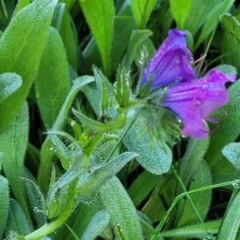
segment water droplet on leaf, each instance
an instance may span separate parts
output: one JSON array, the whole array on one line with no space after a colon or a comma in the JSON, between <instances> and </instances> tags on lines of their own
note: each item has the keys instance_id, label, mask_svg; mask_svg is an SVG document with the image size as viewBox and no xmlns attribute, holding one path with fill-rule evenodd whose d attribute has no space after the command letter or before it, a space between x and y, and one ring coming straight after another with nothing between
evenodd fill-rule
<instances>
[{"instance_id":1,"label":"water droplet on leaf","mask_svg":"<svg viewBox=\"0 0 240 240\"><path fill-rule=\"evenodd\" d=\"M232 185L234 188L240 188L240 180L238 178L237 181L236 179Z\"/></svg>"},{"instance_id":2,"label":"water droplet on leaf","mask_svg":"<svg viewBox=\"0 0 240 240\"><path fill-rule=\"evenodd\" d=\"M34 207L33 210L35 213L39 213L40 211L38 207Z\"/></svg>"},{"instance_id":3,"label":"water droplet on leaf","mask_svg":"<svg viewBox=\"0 0 240 240\"><path fill-rule=\"evenodd\" d=\"M138 62L140 65L141 66L145 65L144 64L144 59L143 58L139 58Z\"/></svg>"},{"instance_id":4,"label":"water droplet on leaf","mask_svg":"<svg viewBox=\"0 0 240 240\"><path fill-rule=\"evenodd\" d=\"M192 57L190 57L189 62L191 64L195 63L194 62L194 58Z\"/></svg>"}]
</instances>

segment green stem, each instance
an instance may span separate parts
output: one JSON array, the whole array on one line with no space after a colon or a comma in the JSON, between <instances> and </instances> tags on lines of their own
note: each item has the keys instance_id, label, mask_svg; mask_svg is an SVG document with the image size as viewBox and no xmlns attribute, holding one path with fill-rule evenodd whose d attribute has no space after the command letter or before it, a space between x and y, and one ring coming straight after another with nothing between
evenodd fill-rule
<instances>
[{"instance_id":1,"label":"green stem","mask_svg":"<svg viewBox=\"0 0 240 240\"><path fill-rule=\"evenodd\" d=\"M138 115L141 109L141 107L135 114L130 124L129 125L129 126L119 140L115 147L112 151L108 159L108 161L110 160L116 150L118 146L122 141L122 140L125 136L136 120L136 118Z\"/></svg>"},{"instance_id":2,"label":"green stem","mask_svg":"<svg viewBox=\"0 0 240 240\"><path fill-rule=\"evenodd\" d=\"M56 219L56 220L49 223L44 224L43 226L35 231L24 237L20 237L17 239L21 240L23 239L26 240L38 240L50 234L56 230L58 228L66 221L69 215L67 213L71 211L65 211L61 216Z\"/></svg>"},{"instance_id":3,"label":"green stem","mask_svg":"<svg viewBox=\"0 0 240 240\"><path fill-rule=\"evenodd\" d=\"M169 217L170 214L172 210L175 206L181 199L189 194L195 193L200 191L204 191L221 187L223 187L231 185L235 183L235 180L231 181L225 182L224 183L216 184L208 186L203 187L186 192L183 193L177 196L174 200L170 207L167 211L163 218L159 223L152 233L149 239L150 240L154 240L161 231L165 223Z\"/></svg>"},{"instance_id":4,"label":"green stem","mask_svg":"<svg viewBox=\"0 0 240 240\"><path fill-rule=\"evenodd\" d=\"M204 53L205 58L206 57L208 52L214 36L216 31L216 28L215 28L212 33L208 42L206 49ZM198 75L201 71L202 66L203 64L203 60L202 62L201 60L200 65L198 69L197 73Z\"/></svg>"},{"instance_id":5,"label":"green stem","mask_svg":"<svg viewBox=\"0 0 240 240\"><path fill-rule=\"evenodd\" d=\"M190 202L200 221L203 224L206 231L207 232L208 232L203 220L201 216L200 215L200 214L191 198L189 194L185 195L187 196L187 198ZM187 192L187 190L181 179L178 175L173 165L172 167L172 171L175 177L182 188L184 192Z\"/></svg>"},{"instance_id":6,"label":"green stem","mask_svg":"<svg viewBox=\"0 0 240 240\"><path fill-rule=\"evenodd\" d=\"M49 150L53 145L48 135L41 148L41 161L38 174L38 182L41 188L46 193L48 189L50 172L51 172L52 162L53 152ZM70 108L77 94L84 85L88 83L88 81L84 81L84 76L77 79L75 80L73 85L68 95L65 100L63 105L51 130L49 131L61 131L63 127L65 124L69 111ZM91 82L92 77L91 79L89 76L89 82ZM82 82L80 80L81 78Z\"/></svg>"}]
</instances>

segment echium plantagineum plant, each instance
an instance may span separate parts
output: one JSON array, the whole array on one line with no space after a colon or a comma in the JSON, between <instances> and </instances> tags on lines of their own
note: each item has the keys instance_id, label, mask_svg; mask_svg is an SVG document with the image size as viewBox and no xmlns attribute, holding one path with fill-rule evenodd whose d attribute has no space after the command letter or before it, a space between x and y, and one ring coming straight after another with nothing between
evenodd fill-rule
<instances>
[{"instance_id":1,"label":"echium plantagineum plant","mask_svg":"<svg viewBox=\"0 0 240 240\"><path fill-rule=\"evenodd\" d=\"M90 240L128 240L199 239L240 239L239 228L240 183L239 178L239 143L233 143L240 134L240 82L236 81L240 52L239 22L232 15L224 13L229 10L238 17L239 7L234 6L234 1L190 1L146 0L117 1L107 0L49 0L19 1L14 10L14 0L0 1L0 213L0 239L37 240L69 240L73 239ZM206 58L206 66L203 74L202 63L198 67L193 59L203 53ZM164 40L156 52L154 46L159 45L159 31ZM215 189L228 186L223 191ZM228 185L233 185L234 191Z\"/></svg>"},{"instance_id":2,"label":"echium plantagineum plant","mask_svg":"<svg viewBox=\"0 0 240 240\"><path fill-rule=\"evenodd\" d=\"M227 74L215 69L210 70L204 77L198 77L192 65L192 53L188 50L186 40L186 33L174 29L170 29L167 38L157 51L144 70L140 88L140 90L145 91L147 87L149 92L156 91L160 93L164 95L160 104L170 109L177 114L183 123L184 126L182 131L183 135L196 138L206 138L208 133L205 123L205 120L216 122L216 120L209 117L211 113L228 102L228 94L225 85L226 82L234 82L237 76ZM167 91L163 93L162 88L166 87Z\"/></svg>"}]
</instances>

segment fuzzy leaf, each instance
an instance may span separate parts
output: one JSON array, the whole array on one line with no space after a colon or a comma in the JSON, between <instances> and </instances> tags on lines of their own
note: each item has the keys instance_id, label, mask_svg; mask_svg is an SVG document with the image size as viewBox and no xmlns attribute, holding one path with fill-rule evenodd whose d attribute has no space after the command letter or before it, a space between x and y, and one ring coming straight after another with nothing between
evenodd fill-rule
<instances>
[{"instance_id":1,"label":"fuzzy leaf","mask_svg":"<svg viewBox=\"0 0 240 240\"><path fill-rule=\"evenodd\" d=\"M110 217L109 213L105 210L100 210L94 215L90 222L85 231L81 237L81 240L95 240L100 233L104 230L109 222L110 218Z\"/></svg>"},{"instance_id":2,"label":"fuzzy leaf","mask_svg":"<svg viewBox=\"0 0 240 240\"><path fill-rule=\"evenodd\" d=\"M135 20L136 24L138 28L145 28L150 16L153 9L156 4L157 0L132 0L131 2L131 6L132 10Z\"/></svg>"},{"instance_id":3,"label":"fuzzy leaf","mask_svg":"<svg viewBox=\"0 0 240 240\"><path fill-rule=\"evenodd\" d=\"M240 36L240 24L236 18L230 14L227 14L227 13L222 16L221 20L223 31L223 38L221 42L222 53L225 54L224 58L224 62L233 65L237 68L238 72L240 69L240 64L238 60L238 59L240 52L239 46Z\"/></svg>"},{"instance_id":4,"label":"fuzzy leaf","mask_svg":"<svg viewBox=\"0 0 240 240\"><path fill-rule=\"evenodd\" d=\"M50 131L58 131L62 130L63 126L65 125L68 114L72 104L77 94L82 87L87 84L94 81L94 78L90 76L81 76L75 80L71 89L67 96L63 105L52 128ZM39 179L40 185L45 191L48 187L48 181L50 173L51 165L52 161L53 153L54 152L49 149L54 146L53 145L49 137L48 137L43 144L41 150L41 161L39 173L38 177Z\"/></svg>"},{"instance_id":5,"label":"fuzzy leaf","mask_svg":"<svg viewBox=\"0 0 240 240\"><path fill-rule=\"evenodd\" d=\"M231 143L227 145L222 149L223 156L224 155L225 156L236 169L236 170L240 172L240 143Z\"/></svg>"},{"instance_id":6,"label":"fuzzy leaf","mask_svg":"<svg viewBox=\"0 0 240 240\"><path fill-rule=\"evenodd\" d=\"M24 170L24 177L25 177L24 181L24 185L27 197L29 201L30 205L33 210L33 215L36 222L38 226L39 227L43 226L47 221L44 211L46 211L46 204L45 199L34 178L30 172L26 167Z\"/></svg>"},{"instance_id":7,"label":"fuzzy leaf","mask_svg":"<svg viewBox=\"0 0 240 240\"><path fill-rule=\"evenodd\" d=\"M147 126L146 125L145 119L139 116L136 121L127 132L123 139L123 144L127 147L129 151L136 152L140 155L137 158L138 162L148 171L154 174L160 175L167 172L170 169L172 161L172 155L171 151L166 144L164 149L161 148L158 141L154 136L150 137L148 131L143 132L143 126Z\"/></svg>"},{"instance_id":8,"label":"fuzzy leaf","mask_svg":"<svg viewBox=\"0 0 240 240\"><path fill-rule=\"evenodd\" d=\"M56 119L64 101L70 89L70 80L68 74L68 66L66 54L63 42L57 30L50 26L46 46L44 50L36 80L35 85L36 96L42 119L44 123L48 128L52 127Z\"/></svg>"},{"instance_id":9,"label":"fuzzy leaf","mask_svg":"<svg viewBox=\"0 0 240 240\"><path fill-rule=\"evenodd\" d=\"M240 88L240 81L237 81L233 84L232 84L228 90L229 96L229 103L214 113L211 117L221 117L227 115L223 119L218 122L219 126L215 132L211 134L211 139L209 149L205 157L209 163L210 167L217 163L222 157L222 151L223 147L230 143L235 141L235 139L239 136L240 130L240 121L239 117L240 107L239 103L240 101L240 94L239 96Z\"/></svg>"},{"instance_id":10,"label":"fuzzy leaf","mask_svg":"<svg viewBox=\"0 0 240 240\"><path fill-rule=\"evenodd\" d=\"M4 129L17 114L26 99L32 84L37 74L42 52L46 43L48 29L50 24L54 8L58 0L37 0L26 6L13 17L9 25L3 34L0 40L0 73L9 72L14 72L22 77L22 86L7 99L4 102L0 103L1 120L0 131Z\"/></svg>"},{"instance_id":11,"label":"fuzzy leaf","mask_svg":"<svg viewBox=\"0 0 240 240\"><path fill-rule=\"evenodd\" d=\"M211 15L215 8L217 8L222 1L220 0L210 0L212 1L207 0L203 0L200 2L196 0L192 0L191 2L192 2L190 10L187 18L185 22L184 29L189 31L194 35L198 30Z\"/></svg>"},{"instance_id":12,"label":"fuzzy leaf","mask_svg":"<svg viewBox=\"0 0 240 240\"><path fill-rule=\"evenodd\" d=\"M112 69L116 69L117 65L120 61L123 54L126 49L128 44L130 40L131 34L132 32L136 27L133 17L130 15L129 11L124 11L119 14L120 15L115 16L114 27L114 31L113 42L111 59L112 65ZM114 50L118 49L117 50L117 51Z\"/></svg>"},{"instance_id":13,"label":"fuzzy leaf","mask_svg":"<svg viewBox=\"0 0 240 240\"><path fill-rule=\"evenodd\" d=\"M236 169L230 162L229 160L228 160L224 157L222 157L215 165L211 167L211 170L213 179L213 183L216 184L234 180L239 178L239 173ZM224 168L224 172L223 170Z\"/></svg>"},{"instance_id":14,"label":"fuzzy leaf","mask_svg":"<svg viewBox=\"0 0 240 240\"><path fill-rule=\"evenodd\" d=\"M17 14L21 9L27 6L30 2L30 0L19 0L14 11L13 16Z\"/></svg>"},{"instance_id":15,"label":"fuzzy leaf","mask_svg":"<svg viewBox=\"0 0 240 240\"><path fill-rule=\"evenodd\" d=\"M197 189L202 187L207 186L212 184L212 178L210 170L206 162L203 159L198 165L192 177L190 185L189 190ZM211 202L211 190L205 191L198 190L200 191L189 195L192 200L202 219L204 220L207 215ZM179 222L178 226L182 227L191 224L198 223L199 219L196 212L194 210L189 200L187 199L185 204L184 209Z\"/></svg>"},{"instance_id":16,"label":"fuzzy leaf","mask_svg":"<svg viewBox=\"0 0 240 240\"><path fill-rule=\"evenodd\" d=\"M217 239L217 240L236 239L237 234L239 230L240 224L240 217L239 219L240 211L239 205L240 203L240 193L238 193L234 200L232 202L231 206L229 206L227 213L226 212L221 226L219 232Z\"/></svg>"},{"instance_id":17,"label":"fuzzy leaf","mask_svg":"<svg viewBox=\"0 0 240 240\"><path fill-rule=\"evenodd\" d=\"M206 39L217 26L220 20L220 16L224 13L228 11L233 4L234 2L234 0L224 0L216 7L207 20L203 28L202 29L201 33L197 40L197 42L195 46L195 49Z\"/></svg>"},{"instance_id":18,"label":"fuzzy leaf","mask_svg":"<svg viewBox=\"0 0 240 240\"><path fill-rule=\"evenodd\" d=\"M22 80L20 76L14 73L4 73L0 75L0 103L4 100L8 98L9 96L15 92L20 88L22 84Z\"/></svg>"},{"instance_id":19,"label":"fuzzy leaf","mask_svg":"<svg viewBox=\"0 0 240 240\"><path fill-rule=\"evenodd\" d=\"M63 3L58 3L55 9L52 22L52 26L56 28L61 36L63 42L65 47L68 60L69 64L72 66L75 71L77 71L78 67L78 63L77 54L78 50L77 41L77 35L76 31L75 26L71 17L67 9Z\"/></svg>"},{"instance_id":20,"label":"fuzzy leaf","mask_svg":"<svg viewBox=\"0 0 240 240\"><path fill-rule=\"evenodd\" d=\"M23 175L24 159L27 146L28 138L29 123L28 112L28 108L27 103L24 103L20 112L12 121L7 127L0 135L0 151L4 154L3 159L3 169L5 174L9 181L12 190L16 198L21 205L25 212L27 213L27 209L26 200L25 196L24 189L21 178Z\"/></svg>"},{"instance_id":21,"label":"fuzzy leaf","mask_svg":"<svg viewBox=\"0 0 240 240\"><path fill-rule=\"evenodd\" d=\"M119 228L121 229L124 239L133 240L137 239L139 240L143 239L141 226L135 207L126 191L117 177L113 177L112 179L108 181L100 191L101 199L105 208L110 215L110 222L113 227L115 235L117 239L121 239L119 232Z\"/></svg>"},{"instance_id":22,"label":"fuzzy leaf","mask_svg":"<svg viewBox=\"0 0 240 240\"><path fill-rule=\"evenodd\" d=\"M94 198L90 204L83 203L79 203L70 216L68 220L68 225L71 226L72 231L78 236L82 236L88 226L90 221L101 208L100 205L101 203L98 198L97 200L95 199ZM62 227L57 230L57 232L56 239L65 240L72 240L73 238L70 233L69 235L69 230L64 224ZM81 224L78 223L82 222L81 223Z\"/></svg>"},{"instance_id":23,"label":"fuzzy leaf","mask_svg":"<svg viewBox=\"0 0 240 240\"><path fill-rule=\"evenodd\" d=\"M198 139L190 139L188 143L187 149L181 161L181 163L179 171L179 175L181 179L185 186L187 186L188 185L193 173L195 172L201 161L202 161L207 150L209 145L209 137L206 137L208 138L202 140Z\"/></svg>"},{"instance_id":24,"label":"fuzzy leaf","mask_svg":"<svg viewBox=\"0 0 240 240\"><path fill-rule=\"evenodd\" d=\"M129 187L128 192L135 206L139 206L144 199L144 198L148 196L148 195L153 189L157 182L160 178L159 176L155 175L152 174L147 171L145 171L139 175L137 179L133 182L131 186Z\"/></svg>"},{"instance_id":25,"label":"fuzzy leaf","mask_svg":"<svg viewBox=\"0 0 240 240\"><path fill-rule=\"evenodd\" d=\"M20 235L26 235L32 232L33 230L27 219L27 218L23 210L16 200L12 199L10 199L10 205L9 212L9 216L7 225L6 230L7 235L9 235L12 231Z\"/></svg>"},{"instance_id":26,"label":"fuzzy leaf","mask_svg":"<svg viewBox=\"0 0 240 240\"><path fill-rule=\"evenodd\" d=\"M0 238L2 238L2 236L3 232L4 232L8 217L9 199L9 184L8 180L4 177L0 175L0 194L1 198L0 203Z\"/></svg>"},{"instance_id":27,"label":"fuzzy leaf","mask_svg":"<svg viewBox=\"0 0 240 240\"><path fill-rule=\"evenodd\" d=\"M82 9L90 29L95 40L98 46L101 56L103 64L104 71L107 76L110 71L110 63L111 51L113 36L114 13L114 7L113 0L90 0L92 1L79 0Z\"/></svg>"},{"instance_id":28,"label":"fuzzy leaf","mask_svg":"<svg viewBox=\"0 0 240 240\"><path fill-rule=\"evenodd\" d=\"M217 66L213 69L216 69L226 74L231 75L237 75L237 70L234 66L227 64L222 64Z\"/></svg>"},{"instance_id":29,"label":"fuzzy leaf","mask_svg":"<svg viewBox=\"0 0 240 240\"><path fill-rule=\"evenodd\" d=\"M170 0L171 11L177 24L177 28L182 30L184 29L184 25L187 17L190 10L192 1L190 0L181 0L183 1L175 0Z\"/></svg>"},{"instance_id":30,"label":"fuzzy leaf","mask_svg":"<svg viewBox=\"0 0 240 240\"><path fill-rule=\"evenodd\" d=\"M169 238L180 237L193 239L191 238L205 239L211 239L209 238L211 234L217 234L222 221L221 219L219 220L217 220L209 222L205 222L204 226L202 223L191 225L176 229L174 229L167 231L161 232L161 236L165 238ZM206 227L208 231L207 233L206 231ZM227 238L224 240L228 239L230 238Z\"/></svg>"},{"instance_id":31,"label":"fuzzy leaf","mask_svg":"<svg viewBox=\"0 0 240 240\"><path fill-rule=\"evenodd\" d=\"M138 154L131 152L124 152L116 157L106 164L96 169L92 169L86 173L85 173L81 176L79 181L78 184L78 190L79 194L82 199L90 199L98 192L99 188L105 184L116 174L131 160L137 156Z\"/></svg>"}]
</instances>

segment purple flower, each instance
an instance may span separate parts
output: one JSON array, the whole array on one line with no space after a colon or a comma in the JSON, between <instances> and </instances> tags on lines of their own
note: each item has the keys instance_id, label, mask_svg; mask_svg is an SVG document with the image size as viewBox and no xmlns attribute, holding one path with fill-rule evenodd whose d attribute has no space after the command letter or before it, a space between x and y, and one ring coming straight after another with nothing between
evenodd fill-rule
<instances>
[{"instance_id":1,"label":"purple flower","mask_svg":"<svg viewBox=\"0 0 240 240\"><path fill-rule=\"evenodd\" d=\"M187 49L186 40L186 35L184 32L173 29L170 29L168 35L168 36L162 44L145 69L143 74L142 83L143 87L151 76L153 77L152 81L151 90L161 86L166 85L170 83L181 81L187 81L191 80L196 77L196 75L189 62L191 61L192 57L191 52Z\"/></svg>"},{"instance_id":2,"label":"purple flower","mask_svg":"<svg viewBox=\"0 0 240 240\"><path fill-rule=\"evenodd\" d=\"M142 82L143 87L152 74L152 83L150 91L167 84L169 85L166 95L161 104L176 113L183 122L184 126L182 130L183 135L198 138L205 138L208 133L205 126L204 120L215 121L215 120L208 117L211 113L228 102L228 95L224 84L229 81L234 82L237 76L224 74L218 70L212 70L204 77L196 80L196 75L194 70L189 62L191 55L190 51L186 48L186 36L184 32L176 30L170 30L167 39L165 40L147 66L144 72Z\"/></svg>"},{"instance_id":3,"label":"purple flower","mask_svg":"<svg viewBox=\"0 0 240 240\"><path fill-rule=\"evenodd\" d=\"M234 82L235 76L226 75L221 72L217 70L211 70L208 76L195 81L180 83L170 88L169 89L163 102L162 101L162 105L168 107L178 115L184 123L184 127L182 132L185 136L189 136L197 138L205 138L207 135L206 126L205 128L204 120L215 121L208 117L210 113L214 111L228 102L228 95L224 84L228 81Z\"/></svg>"}]
</instances>

